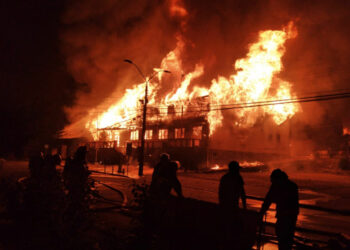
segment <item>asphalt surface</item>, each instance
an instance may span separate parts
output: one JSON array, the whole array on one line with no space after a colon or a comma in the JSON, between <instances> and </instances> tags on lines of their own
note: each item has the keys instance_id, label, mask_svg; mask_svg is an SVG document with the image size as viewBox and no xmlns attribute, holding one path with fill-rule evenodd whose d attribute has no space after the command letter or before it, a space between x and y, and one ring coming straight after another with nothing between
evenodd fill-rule
<instances>
[{"instance_id":1,"label":"asphalt surface","mask_svg":"<svg viewBox=\"0 0 350 250\"><path fill-rule=\"evenodd\" d=\"M301 204L317 205L342 210L348 209L349 205L349 195L350 181L344 182L344 175L326 173L322 174L298 173L292 173L290 178L298 184ZM182 185L184 196L201 200L212 202L217 202L218 198L217 194L218 190L219 181L224 172L199 173L191 172L185 173L179 170L178 177ZM332 233L350 235L350 216L346 216L320 211L300 208L297 227ZM149 168L145 168L145 175L139 179L136 166L130 166L128 173L130 177L116 175L104 174L103 172L111 173L111 166L104 169L99 166L91 166L90 169L94 169L102 172L93 174L94 178L115 188L121 190L129 202L132 200L131 188L133 182L143 182L150 183L152 170ZM243 171L242 175L245 182L245 186L247 195L263 198L267 192L269 187L269 172L257 173L250 172L245 174ZM325 235L313 234L300 232L296 235L327 241L329 236ZM248 209L259 210L262 202L257 200L247 199ZM267 215L267 222L275 223L275 211L273 205ZM334 204L342 204L335 207Z\"/></svg>"},{"instance_id":2,"label":"asphalt surface","mask_svg":"<svg viewBox=\"0 0 350 250\"><path fill-rule=\"evenodd\" d=\"M300 204L308 204L342 210L350 210L350 176L348 172L325 173L323 172L293 172L289 174L291 179L299 185L300 199ZM152 169L145 167L143 177L138 177L138 170L136 166L129 166L129 169L124 174L117 173L115 167L111 176L112 168L98 165L89 165L89 169L93 171L92 177L97 181L96 185L101 195L114 204L127 205L132 201L132 197L131 191L133 184L142 182L149 183L151 179ZM199 173L191 172L186 173L179 171L178 176L183 188L184 196L212 202L217 202L217 193L220 178L224 172ZM331 213L307 209L301 209L297 225L302 228L324 231L332 233L340 233L350 235L350 216L343 216ZM245 182L245 187L247 195L263 198L269 187L269 171L260 173L241 173ZM28 171L27 162L6 162L0 170L1 176L19 178L28 175ZM253 200L248 200L248 208L258 210L261 205L261 201ZM267 222L275 222L274 213L274 207L271 207L267 217ZM328 235L317 235L318 239L324 240L328 239ZM303 236L311 236L305 232L296 234Z\"/></svg>"}]
</instances>

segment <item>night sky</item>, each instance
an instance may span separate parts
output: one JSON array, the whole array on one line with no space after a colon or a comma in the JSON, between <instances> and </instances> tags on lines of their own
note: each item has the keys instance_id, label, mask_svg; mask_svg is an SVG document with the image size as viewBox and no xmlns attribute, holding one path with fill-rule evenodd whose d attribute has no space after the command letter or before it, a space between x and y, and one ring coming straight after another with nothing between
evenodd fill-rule
<instances>
[{"instance_id":1,"label":"night sky","mask_svg":"<svg viewBox=\"0 0 350 250\"><path fill-rule=\"evenodd\" d=\"M0 99L1 128L0 135L0 155L6 156L11 155L22 156L27 147L31 147L47 143L68 123L63 110L64 105L73 105L76 91L80 87L67 72L64 59L60 52L59 30L61 26L60 18L64 7L64 1L56 0L24 0L22 1L2 1L0 8L0 28L1 32L0 47L1 54L0 59L0 82L1 86Z\"/></svg>"}]
</instances>

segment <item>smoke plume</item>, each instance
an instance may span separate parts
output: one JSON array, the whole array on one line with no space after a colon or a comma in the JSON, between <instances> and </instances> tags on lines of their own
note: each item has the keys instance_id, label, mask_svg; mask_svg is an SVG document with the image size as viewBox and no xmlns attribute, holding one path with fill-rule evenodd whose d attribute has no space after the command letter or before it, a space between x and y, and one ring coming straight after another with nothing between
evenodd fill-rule
<instances>
[{"instance_id":1,"label":"smoke plume","mask_svg":"<svg viewBox=\"0 0 350 250\"><path fill-rule=\"evenodd\" d=\"M220 1L200 1L158 0L154 1L138 0L133 1L121 0L117 1L75 0L70 2L62 19L64 24L61 35L63 53L70 71L76 81L88 84L90 92L81 92L76 107L68 110L72 124L68 130L75 135L83 131L86 120L93 117L86 116L88 111L94 110L96 116L123 95L125 89L143 81L132 66L122 62L126 57L137 64L146 75L152 73L153 67L158 67L167 53L175 48L180 35L184 42L183 52L180 56L184 73L192 72L197 63L203 64L204 72L201 77L194 79L190 86L210 86L211 80L221 76L227 76L233 73L236 59L244 57L250 44L256 41L260 30L279 29L290 21L294 21L298 32L297 38L288 40L283 61L284 67L280 77L291 83L293 92L300 97L313 95L334 90L347 89L350 73L347 69L350 61L350 31L350 2L345 0L335 1L310 1L257 1L230 0ZM343 121L348 121L349 117L346 112L350 103L344 100L330 102L302 104L301 116L304 121L311 124L319 123L328 115L339 117Z\"/></svg>"}]
</instances>

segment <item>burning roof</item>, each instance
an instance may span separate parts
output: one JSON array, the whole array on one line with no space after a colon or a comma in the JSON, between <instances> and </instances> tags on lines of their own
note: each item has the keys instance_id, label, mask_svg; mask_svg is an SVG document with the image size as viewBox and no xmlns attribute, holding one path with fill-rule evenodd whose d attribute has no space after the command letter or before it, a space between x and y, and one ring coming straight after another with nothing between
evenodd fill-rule
<instances>
[{"instance_id":1,"label":"burning roof","mask_svg":"<svg viewBox=\"0 0 350 250\"><path fill-rule=\"evenodd\" d=\"M165 94L159 92L165 77L160 70L158 81L150 81L148 88L148 102L159 118L168 116L169 106L173 107L173 115L180 116L186 114L195 116L205 111L207 119L210 125L210 134L212 135L216 129L220 127L225 114L221 109L224 105L235 103L250 103L262 100L277 99L289 99L293 97L290 83L275 76L283 69L281 58L285 51L284 43L288 39L294 38L297 34L292 22L280 30L273 30L261 31L256 42L250 45L249 50L245 58L240 59L235 62L235 71L228 77L218 76L217 79L213 79L210 88L192 86L192 80L204 73L204 66L199 63L195 66L193 71L182 75L182 81ZM86 128L93 133L98 128L103 128L124 123L135 118L142 109L142 104L145 94L145 83L140 83L126 90L122 98L114 103L98 116L86 122ZM236 110L232 111L237 118L232 126L252 126L260 116L271 115L278 125L295 114L299 109L298 104L292 103ZM182 62L180 58L184 43L180 36L178 40L176 48L168 53L159 66L177 74L182 73Z\"/></svg>"}]
</instances>

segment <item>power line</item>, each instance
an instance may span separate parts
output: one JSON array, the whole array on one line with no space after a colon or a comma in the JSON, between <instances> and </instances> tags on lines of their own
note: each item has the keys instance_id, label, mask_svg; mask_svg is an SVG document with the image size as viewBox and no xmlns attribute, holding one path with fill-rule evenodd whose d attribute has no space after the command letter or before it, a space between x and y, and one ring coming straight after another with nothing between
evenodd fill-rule
<instances>
[{"instance_id":1,"label":"power line","mask_svg":"<svg viewBox=\"0 0 350 250\"><path fill-rule=\"evenodd\" d=\"M281 105L295 103L302 103L320 101L325 101L350 98L350 92L342 92L344 93L339 93L322 95L318 95L305 97L293 98L274 100L269 100L254 102L249 102L229 104L221 104L211 105L206 110L201 107L192 107L199 110L185 110L186 113L220 111L237 109L252 108L257 107L277 105ZM133 117L114 124L105 128L112 128L116 126L135 119L137 117ZM169 114L165 113L160 113L155 115L162 116L166 116ZM183 113L182 111L178 111L170 113L173 114ZM216 108L212 108L213 105ZM149 114L154 114L150 112Z\"/></svg>"},{"instance_id":2,"label":"power line","mask_svg":"<svg viewBox=\"0 0 350 250\"><path fill-rule=\"evenodd\" d=\"M308 98L317 97L321 96L336 95L340 94L340 95L348 93L350 93L350 89L338 89L340 90L323 91L313 92L309 92L309 94L314 94L313 96L301 97L297 99ZM210 104L211 107L220 106L225 106L240 105L254 103L258 103L256 102L243 102L245 103L226 104ZM168 106L164 105L159 105L157 106L152 106L150 107L161 109L168 109ZM269 100L257 101L260 102L273 102L282 101L280 100L273 100L267 99ZM182 102L183 103L191 103L191 101L190 100L186 101L188 100ZM290 99L282 99L283 101L286 100L292 100ZM199 107L192 107L195 108L201 108ZM206 104L208 103L203 103L203 105ZM181 101L179 101L180 103L181 103ZM343 92L346 91L348 92ZM179 104L179 105L180 106L181 104Z\"/></svg>"},{"instance_id":3,"label":"power line","mask_svg":"<svg viewBox=\"0 0 350 250\"><path fill-rule=\"evenodd\" d=\"M210 104L210 108L208 109L204 109L201 107L191 107L196 109L198 110L187 110L186 113L191 112L206 112L222 110L235 109L250 108L263 106L280 105L295 103L311 102L316 101L324 101L337 99L341 99L350 98L350 92L345 92L347 93L341 93L325 95L311 96L308 97L292 98L276 100L270 100L254 102L249 102L230 104L220 104L214 105ZM177 113L183 113L179 111L175 111L177 112L172 112L172 114ZM216 107L216 106L219 108L212 108L213 106Z\"/></svg>"}]
</instances>

